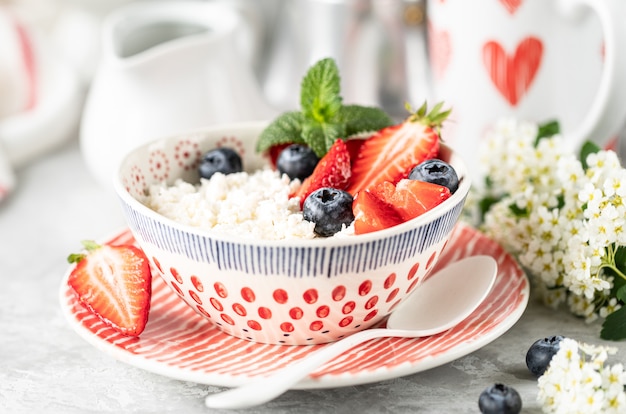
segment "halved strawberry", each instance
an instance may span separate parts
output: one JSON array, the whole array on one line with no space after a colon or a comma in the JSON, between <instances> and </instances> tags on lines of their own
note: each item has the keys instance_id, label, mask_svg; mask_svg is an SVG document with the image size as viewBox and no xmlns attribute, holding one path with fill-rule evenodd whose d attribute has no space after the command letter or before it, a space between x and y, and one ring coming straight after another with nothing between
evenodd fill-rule
<instances>
[{"instance_id":1,"label":"halved strawberry","mask_svg":"<svg viewBox=\"0 0 626 414\"><path fill-rule=\"evenodd\" d=\"M149 262L142 250L132 245L99 245L91 241L83 241L87 253L73 254L68 257L69 263L77 263L75 267L70 274L68 281L82 303L93 312L104 322L121 333L134 336L138 336L144 329L147 322L150 305L152 277Z\"/></svg>"},{"instance_id":2,"label":"halved strawberry","mask_svg":"<svg viewBox=\"0 0 626 414\"><path fill-rule=\"evenodd\" d=\"M400 124L382 129L363 143L359 150L357 158L353 162L351 183L347 190L353 195L364 189L383 181L388 181L394 184L406 177L413 167L427 159L434 157L439 152L439 135L438 130L441 124L447 117L450 111L441 112L442 103L435 106L430 113L426 113L426 104Z\"/></svg>"},{"instance_id":3,"label":"halved strawberry","mask_svg":"<svg viewBox=\"0 0 626 414\"><path fill-rule=\"evenodd\" d=\"M354 224L355 234L363 234L385 229L402 223L404 220L396 210L389 204L368 190L365 190L358 193L355 198L353 204L353 213L355 217Z\"/></svg>"},{"instance_id":4,"label":"halved strawberry","mask_svg":"<svg viewBox=\"0 0 626 414\"><path fill-rule=\"evenodd\" d=\"M389 182L383 182L378 184L369 190L384 202L392 206L397 211L404 221L412 219L422 214L440 204L445 200L450 197L451 193L447 187L427 182L407 179L401 179L395 186Z\"/></svg>"},{"instance_id":5,"label":"halved strawberry","mask_svg":"<svg viewBox=\"0 0 626 414\"><path fill-rule=\"evenodd\" d=\"M295 197L300 197L300 206L302 207L306 198L313 192L318 189L324 187L330 187L341 190L345 189L349 182L351 174L350 156L345 142L341 139L337 139L326 154L320 160L311 175L305 179L297 191L290 196Z\"/></svg>"}]
</instances>

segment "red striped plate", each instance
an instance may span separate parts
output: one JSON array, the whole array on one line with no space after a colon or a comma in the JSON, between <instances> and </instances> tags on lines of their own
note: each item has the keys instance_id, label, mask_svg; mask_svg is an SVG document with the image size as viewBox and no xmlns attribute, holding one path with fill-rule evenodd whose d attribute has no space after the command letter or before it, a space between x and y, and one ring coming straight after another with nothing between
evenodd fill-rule
<instances>
[{"instance_id":1,"label":"red striped plate","mask_svg":"<svg viewBox=\"0 0 626 414\"><path fill-rule=\"evenodd\" d=\"M267 375L327 345L297 346L269 345L249 342L222 333L182 302L159 277L154 278L150 318L145 330L138 339L122 335L109 328L78 302L67 284L68 270L60 288L61 307L74 330L91 345L125 363L171 378L206 384L229 387L242 385L257 377ZM331 361L299 383L294 388L327 388L360 384L384 380L415 373L447 363L477 350L504 334L523 314L529 298L529 281L517 263L500 245L468 226L461 223L455 229L451 240L439 263L443 265L469 255L484 254L493 256L499 264L498 274L493 290L482 305L462 323L448 331L434 336L416 339L394 338L375 339L354 348ZM134 242L130 230L123 230L106 240L111 243Z\"/></svg>"}]
</instances>

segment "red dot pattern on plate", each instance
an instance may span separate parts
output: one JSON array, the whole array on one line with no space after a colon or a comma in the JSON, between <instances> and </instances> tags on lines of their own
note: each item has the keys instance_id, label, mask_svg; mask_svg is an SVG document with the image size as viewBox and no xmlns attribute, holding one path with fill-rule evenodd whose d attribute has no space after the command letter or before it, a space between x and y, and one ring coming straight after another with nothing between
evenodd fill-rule
<instances>
[{"instance_id":1,"label":"red dot pattern on plate","mask_svg":"<svg viewBox=\"0 0 626 414\"><path fill-rule=\"evenodd\" d=\"M242 316L246 316L247 314L247 312L244 306L239 303L234 303L232 306L234 312L239 315Z\"/></svg>"},{"instance_id":2,"label":"red dot pattern on plate","mask_svg":"<svg viewBox=\"0 0 626 414\"><path fill-rule=\"evenodd\" d=\"M304 314L302 309L298 307L293 307L295 308L290 309L289 314L292 319L297 320L301 319L302 318Z\"/></svg>"},{"instance_id":3,"label":"red dot pattern on plate","mask_svg":"<svg viewBox=\"0 0 626 414\"><path fill-rule=\"evenodd\" d=\"M213 298L210 298L210 302L213 307L220 312L224 310L223 306L219 300L215 298L211 297Z\"/></svg>"},{"instance_id":4,"label":"red dot pattern on plate","mask_svg":"<svg viewBox=\"0 0 626 414\"><path fill-rule=\"evenodd\" d=\"M241 297L246 301L250 303L254 302L256 298L254 293L252 289L248 287L245 287L241 289Z\"/></svg>"},{"instance_id":5,"label":"red dot pattern on plate","mask_svg":"<svg viewBox=\"0 0 626 414\"><path fill-rule=\"evenodd\" d=\"M344 285L340 285L336 287L335 287L332 292L332 299L335 301L340 301L344 298L346 293L346 289Z\"/></svg>"},{"instance_id":6,"label":"red dot pattern on plate","mask_svg":"<svg viewBox=\"0 0 626 414\"><path fill-rule=\"evenodd\" d=\"M311 331L318 331L322 329L323 327L324 326L322 321L315 321L311 323L309 328L310 328Z\"/></svg>"},{"instance_id":7,"label":"red dot pattern on plate","mask_svg":"<svg viewBox=\"0 0 626 414\"><path fill-rule=\"evenodd\" d=\"M391 302L397 295L399 292L399 288L395 288L395 289L391 291L386 300L387 303Z\"/></svg>"},{"instance_id":8,"label":"red dot pattern on plate","mask_svg":"<svg viewBox=\"0 0 626 414\"><path fill-rule=\"evenodd\" d=\"M370 320L376 316L378 312L378 310L373 310L373 311L367 314L364 318L364 322L366 322Z\"/></svg>"},{"instance_id":9,"label":"red dot pattern on plate","mask_svg":"<svg viewBox=\"0 0 626 414\"><path fill-rule=\"evenodd\" d=\"M356 307L356 303L353 301L347 301L342 308L342 313L344 314L348 314L352 312L355 308Z\"/></svg>"},{"instance_id":10,"label":"red dot pattern on plate","mask_svg":"<svg viewBox=\"0 0 626 414\"><path fill-rule=\"evenodd\" d=\"M289 333L294 331L294 326L289 322L284 322L280 324L280 329L284 332Z\"/></svg>"},{"instance_id":11,"label":"red dot pattern on plate","mask_svg":"<svg viewBox=\"0 0 626 414\"><path fill-rule=\"evenodd\" d=\"M189 289L189 294L191 297L196 303L201 305L202 304L202 300L201 299L194 291L190 290Z\"/></svg>"},{"instance_id":12,"label":"red dot pattern on plate","mask_svg":"<svg viewBox=\"0 0 626 414\"><path fill-rule=\"evenodd\" d=\"M378 296L376 295L374 295L366 302L364 306L367 310L371 309L377 304L378 300Z\"/></svg>"},{"instance_id":13,"label":"red dot pattern on plate","mask_svg":"<svg viewBox=\"0 0 626 414\"><path fill-rule=\"evenodd\" d=\"M247 323L247 324L250 328L254 330L259 331L262 329L260 324L256 321L252 320L249 320Z\"/></svg>"},{"instance_id":14,"label":"red dot pattern on plate","mask_svg":"<svg viewBox=\"0 0 626 414\"><path fill-rule=\"evenodd\" d=\"M198 292L203 292L204 290L203 284L202 283L198 277L194 275L192 275L190 279L192 284L194 287Z\"/></svg>"},{"instance_id":15,"label":"red dot pattern on plate","mask_svg":"<svg viewBox=\"0 0 626 414\"><path fill-rule=\"evenodd\" d=\"M210 314L201 306L199 305L195 307L197 308L197 310L203 315L208 318L211 318Z\"/></svg>"},{"instance_id":16,"label":"red dot pattern on plate","mask_svg":"<svg viewBox=\"0 0 626 414\"><path fill-rule=\"evenodd\" d=\"M322 305L317 309L316 314L319 318L324 318L328 316L330 312L330 310L329 306L325 305Z\"/></svg>"},{"instance_id":17,"label":"red dot pattern on plate","mask_svg":"<svg viewBox=\"0 0 626 414\"><path fill-rule=\"evenodd\" d=\"M353 317L352 316L348 316L344 318L339 322L339 326L341 327L345 327L349 325L353 321Z\"/></svg>"},{"instance_id":18,"label":"red dot pattern on plate","mask_svg":"<svg viewBox=\"0 0 626 414\"><path fill-rule=\"evenodd\" d=\"M396 279L396 275L395 273L391 273L386 279L384 282L384 285L383 285L385 289L389 289L395 283Z\"/></svg>"},{"instance_id":19,"label":"red dot pattern on plate","mask_svg":"<svg viewBox=\"0 0 626 414\"><path fill-rule=\"evenodd\" d=\"M234 325L234 321L229 315L225 314L222 313L220 316L223 321L230 325Z\"/></svg>"},{"instance_id":20,"label":"red dot pattern on plate","mask_svg":"<svg viewBox=\"0 0 626 414\"><path fill-rule=\"evenodd\" d=\"M279 304L285 304L288 300L288 295L286 291L282 289L276 289L273 293L273 297L275 301Z\"/></svg>"},{"instance_id":21,"label":"red dot pattern on plate","mask_svg":"<svg viewBox=\"0 0 626 414\"><path fill-rule=\"evenodd\" d=\"M184 296L183 292L182 291L176 284L172 282L171 285L176 292L179 296Z\"/></svg>"},{"instance_id":22,"label":"red dot pattern on plate","mask_svg":"<svg viewBox=\"0 0 626 414\"><path fill-rule=\"evenodd\" d=\"M364 296L368 294L371 291L372 287L372 283L370 280L366 280L360 285L358 289L358 293L360 296Z\"/></svg>"},{"instance_id":23,"label":"red dot pattern on plate","mask_svg":"<svg viewBox=\"0 0 626 414\"><path fill-rule=\"evenodd\" d=\"M419 270L420 264L419 262L418 262L413 265L408 274L407 279L410 280L414 278L418 270Z\"/></svg>"},{"instance_id":24,"label":"red dot pattern on plate","mask_svg":"<svg viewBox=\"0 0 626 414\"><path fill-rule=\"evenodd\" d=\"M217 281L214 285L215 292L216 292L218 296L222 298L226 298L228 295L227 289L225 287L222 283L218 282Z\"/></svg>"},{"instance_id":25,"label":"red dot pattern on plate","mask_svg":"<svg viewBox=\"0 0 626 414\"><path fill-rule=\"evenodd\" d=\"M272 315L272 313L270 309L266 307L259 307L258 310L258 315L263 319L271 319Z\"/></svg>"},{"instance_id":26,"label":"red dot pattern on plate","mask_svg":"<svg viewBox=\"0 0 626 414\"><path fill-rule=\"evenodd\" d=\"M170 272L171 274L178 283L181 284L183 283L183 280L178 271L174 268L170 268Z\"/></svg>"},{"instance_id":27,"label":"red dot pattern on plate","mask_svg":"<svg viewBox=\"0 0 626 414\"><path fill-rule=\"evenodd\" d=\"M309 289L303 293L303 298L306 303L310 304L314 304L318 299L318 293L316 289Z\"/></svg>"}]
</instances>

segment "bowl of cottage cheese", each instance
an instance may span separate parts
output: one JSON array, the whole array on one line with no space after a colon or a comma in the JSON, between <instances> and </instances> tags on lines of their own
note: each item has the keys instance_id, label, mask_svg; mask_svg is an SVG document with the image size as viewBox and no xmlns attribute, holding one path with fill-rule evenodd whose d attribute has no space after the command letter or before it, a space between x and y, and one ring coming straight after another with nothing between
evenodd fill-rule
<instances>
[{"instance_id":1,"label":"bowl of cottage cheese","mask_svg":"<svg viewBox=\"0 0 626 414\"><path fill-rule=\"evenodd\" d=\"M214 126L158 139L132 150L122 161L115 179L115 186L127 223L139 245L151 262L153 271L171 287L172 293L224 332L239 338L262 343L300 345L331 342L381 322L409 295L418 289L438 260L461 213L470 185L463 162L452 150L442 144L438 156L454 167L460 178L459 189L438 206L415 218L389 228L365 234L354 234L352 226L347 225L331 237L319 237L314 230L315 225L304 219L299 200L290 196L301 183L277 172L267 155L256 151L257 139L267 124L262 122ZM244 171L226 175L218 174L207 180L199 178L198 167L205 152L220 147L232 148L241 156Z\"/></svg>"}]
</instances>

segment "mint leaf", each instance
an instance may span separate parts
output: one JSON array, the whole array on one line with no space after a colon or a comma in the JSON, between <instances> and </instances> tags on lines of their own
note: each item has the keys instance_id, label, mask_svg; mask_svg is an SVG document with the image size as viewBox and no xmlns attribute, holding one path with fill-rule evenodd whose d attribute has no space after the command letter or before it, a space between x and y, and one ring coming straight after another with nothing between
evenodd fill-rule
<instances>
[{"instance_id":1,"label":"mint leaf","mask_svg":"<svg viewBox=\"0 0 626 414\"><path fill-rule=\"evenodd\" d=\"M602 329L600 335L602 339L611 340L619 340L626 339L626 307L623 307L607 316L602 326Z\"/></svg>"},{"instance_id":2,"label":"mint leaf","mask_svg":"<svg viewBox=\"0 0 626 414\"><path fill-rule=\"evenodd\" d=\"M319 158L326 154L336 139L345 137L345 126L340 123L327 123L309 122L304 124L302 134L305 140Z\"/></svg>"},{"instance_id":3,"label":"mint leaf","mask_svg":"<svg viewBox=\"0 0 626 414\"><path fill-rule=\"evenodd\" d=\"M340 79L338 67L332 58L327 58L319 61L309 69L301 83L300 102L302 112L307 121L315 121L321 123L328 122L332 120L340 109L342 105L342 99L340 95Z\"/></svg>"},{"instance_id":4,"label":"mint leaf","mask_svg":"<svg viewBox=\"0 0 626 414\"><path fill-rule=\"evenodd\" d=\"M364 132L377 131L393 124L393 121L389 115L379 108L373 107L368 107L356 105L346 105L341 107L338 116L339 121L345 124L346 136L349 136Z\"/></svg>"},{"instance_id":5,"label":"mint leaf","mask_svg":"<svg viewBox=\"0 0 626 414\"><path fill-rule=\"evenodd\" d=\"M259 153L267 150L271 147L277 145L289 143L296 143L301 144L305 143L302 134L302 129L304 118L302 113L293 111L284 113L279 116L262 131L257 141L256 149Z\"/></svg>"}]
</instances>

